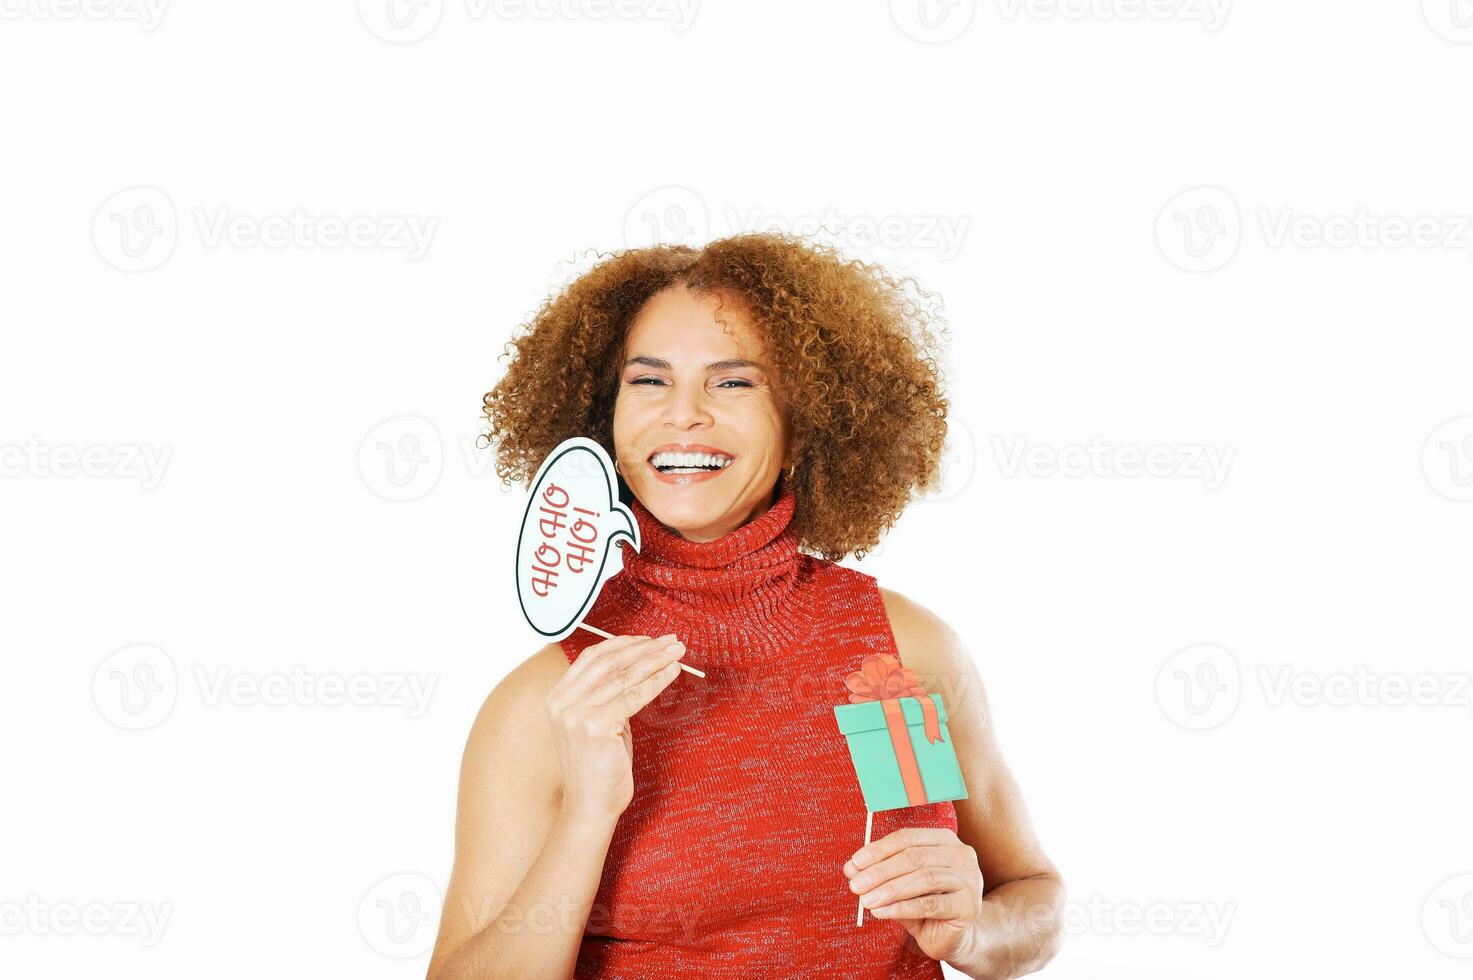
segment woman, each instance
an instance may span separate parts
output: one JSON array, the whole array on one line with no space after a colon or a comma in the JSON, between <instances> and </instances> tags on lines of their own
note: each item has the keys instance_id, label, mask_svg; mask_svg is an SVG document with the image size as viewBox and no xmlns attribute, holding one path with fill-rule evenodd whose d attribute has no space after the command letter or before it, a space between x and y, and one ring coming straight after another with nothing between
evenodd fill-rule
<instances>
[{"instance_id":1,"label":"woman","mask_svg":"<svg viewBox=\"0 0 1473 980\"><path fill-rule=\"evenodd\" d=\"M954 632L923 607L834 560L872 548L913 494L934 484L947 423L929 327L937 318L885 272L790 236L750 233L706 245L625 251L603 261L544 304L518 338L508 374L484 400L501 476L527 481L551 449L572 434L589 435L610 450L642 535L584 620L616 636L606 641L580 630L523 661L490 693L469 735L461 771L455 861L429 974L435 980L498 977L939 977L942 959L972 977L1008 978L1039 970L1058 946L1062 880L1035 840L1018 790L998 752L977 670ZM845 677L878 652L892 655L943 696L968 798L874 813L873 843L861 848L866 808L832 707L848 702ZM705 671L704 679L679 670L677 660Z\"/></svg>"}]
</instances>

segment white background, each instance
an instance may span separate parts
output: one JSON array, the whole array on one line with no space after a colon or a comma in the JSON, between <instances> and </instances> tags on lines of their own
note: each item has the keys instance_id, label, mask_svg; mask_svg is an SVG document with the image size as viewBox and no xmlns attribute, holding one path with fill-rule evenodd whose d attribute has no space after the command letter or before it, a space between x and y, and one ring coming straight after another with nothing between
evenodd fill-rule
<instances>
[{"instance_id":1,"label":"white background","mask_svg":"<svg viewBox=\"0 0 1473 980\"><path fill-rule=\"evenodd\" d=\"M506 571L522 498L472 445L503 344L548 291L592 262L592 250L720 236L755 225L806 231L916 278L947 303L953 435L945 493L915 504L864 569L953 623L983 670L1003 747L1071 895L1068 945L1044 975L1057 978L1466 977L1473 950L1473 787L1468 778L1473 445L1468 88L1473 72L1473 9L1465 0L1389 3L1031 2L705 3L513 8L450 0L390 12L388 1L232 4L1 0L3 341L0 358L0 601L3 605L5 793L0 813L0 972L12 977L422 976L448 871L458 757L475 709L501 676L540 645L518 616Z\"/></svg>"}]
</instances>

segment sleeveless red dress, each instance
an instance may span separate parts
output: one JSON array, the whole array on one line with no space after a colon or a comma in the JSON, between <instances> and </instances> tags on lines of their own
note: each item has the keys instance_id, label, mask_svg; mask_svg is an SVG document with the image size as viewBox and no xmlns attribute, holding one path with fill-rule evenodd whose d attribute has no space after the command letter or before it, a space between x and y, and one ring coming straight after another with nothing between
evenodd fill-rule
<instances>
[{"instance_id":1,"label":"sleeveless red dress","mask_svg":"<svg viewBox=\"0 0 1473 980\"><path fill-rule=\"evenodd\" d=\"M849 700L844 678L872 653L899 655L875 577L800 552L790 525L796 500L786 489L763 515L711 543L686 542L633 500L643 551L623 547L623 569L609 580L584 621L616 635L677 635L689 648L682 661L707 672L704 679L682 672L661 695L632 718L634 796L616 824L573 976L607 978L754 977L935 978L944 974L897 922L866 917L855 926L858 902L841 867L864 842L865 804L832 708ZM957 829L953 803L943 802L875 813L872 840L908 825ZM571 662L599 637L579 629L560 643Z\"/></svg>"}]
</instances>

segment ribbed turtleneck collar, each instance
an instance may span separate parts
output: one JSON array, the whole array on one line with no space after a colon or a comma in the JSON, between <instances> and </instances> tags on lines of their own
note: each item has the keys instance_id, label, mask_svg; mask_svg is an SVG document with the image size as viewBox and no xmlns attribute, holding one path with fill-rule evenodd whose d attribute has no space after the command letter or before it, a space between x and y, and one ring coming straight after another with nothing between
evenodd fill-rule
<instances>
[{"instance_id":1,"label":"ribbed turtleneck collar","mask_svg":"<svg viewBox=\"0 0 1473 980\"><path fill-rule=\"evenodd\" d=\"M631 506L640 527L641 549L622 546L623 572L608 583L623 582L623 606L630 606L626 626L648 636L675 632L689 649L684 659L693 666L750 666L773 661L802 639L811 623L812 611L798 592L801 564L798 540L791 525L796 501L791 488L784 488L765 513L711 542L689 542L661 522L635 497Z\"/></svg>"}]
</instances>

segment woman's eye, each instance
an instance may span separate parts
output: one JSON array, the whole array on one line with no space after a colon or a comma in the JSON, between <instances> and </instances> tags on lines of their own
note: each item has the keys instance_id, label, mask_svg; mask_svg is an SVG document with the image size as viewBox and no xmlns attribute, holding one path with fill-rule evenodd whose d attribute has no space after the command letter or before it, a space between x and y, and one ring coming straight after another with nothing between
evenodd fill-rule
<instances>
[{"instance_id":1,"label":"woman's eye","mask_svg":"<svg viewBox=\"0 0 1473 980\"><path fill-rule=\"evenodd\" d=\"M643 385L649 383L660 385L664 384L662 379L647 376L633 379L627 383L634 385ZM722 387L733 384L742 387L753 387L752 383L742 379L728 379L717 386Z\"/></svg>"}]
</instances>

